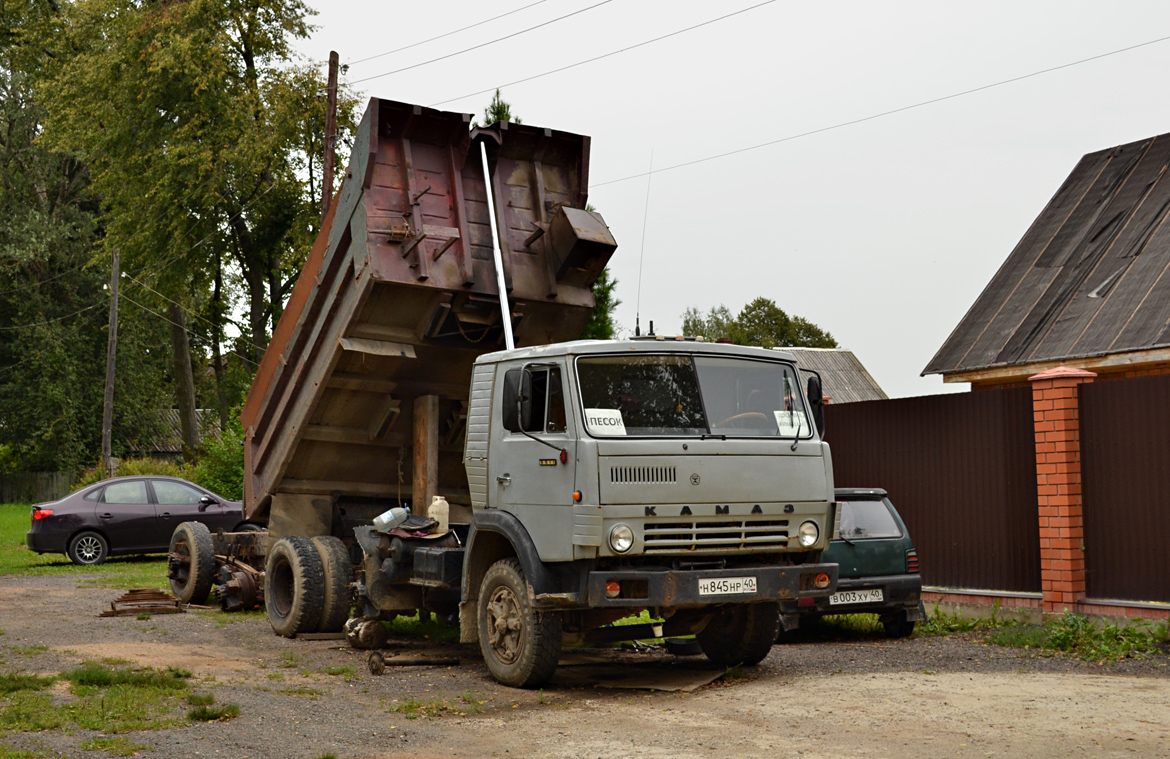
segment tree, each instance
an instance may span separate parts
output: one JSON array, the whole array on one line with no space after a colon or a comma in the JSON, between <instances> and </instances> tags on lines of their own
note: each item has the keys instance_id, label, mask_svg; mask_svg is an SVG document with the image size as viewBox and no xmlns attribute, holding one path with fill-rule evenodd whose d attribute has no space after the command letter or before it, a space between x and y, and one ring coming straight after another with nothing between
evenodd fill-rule
<instances>
[{"instance_id":1,"label":"tree","mask_svg":"<svg viewBox=\"0 0 1170 759\"><path fill-rule=\"evenodd\" d=\"M687 335L700 335L712 340L727 339L736 344L758 346L767 348L787 346L802 347L835 348L839 346L831 334L805 319L798 317L790 317L770 299L759 297L748 304L733 319L729 310L723 305L711 309L706 316L692 306L683 313L683 332Z\"/></svg>"},{"instance_id":2,"label":"tree","mask_svg":"<svg viewBox=\"0 0 1170 759\"><path fill-rule=\"evenodd\" d=\"M613 315L621 301L613 295L618 281L610 275L609 268L605 268L594 285L593 292L595 303L595 308L581 336L584 339L613 339L615 332L615 326Z\"/></svg>"},{"instance_id":3,"label":"tree","mask_svg":"<svg viewBox=\"0 0 1170 759\"><path fill-rule=\"evenodd\" d=\"M473 126L486 126L498 122L509 122L521 125L522 121L518 116L513 116L511 109L511 104L503 100L501 96L501 90L497 88L493 98L489 105L485 108L483 116L483 125L473 120Z\"/></svg>"},{"instance_id":4,"label":"tree","mask_svg":"<svg viewBox=\"0 0 1170 759\"><path fill-rule=\"evenodd\" d=\"M55 11L51 2L0 3L0 441L5 470L44 471L76 469L94 460L99 448L106 345L108 261L93 254L103 232L88 165L78 154L54 149L40 140L47 114L35 86L43 67L56 64L44 54L42 31L53 22ZM157 411L166 390L159 358L165 358L166 334L157 322L147 322L125 312L118 347L125 360L116 382L116 455L123 456L130 441L151 439L159 426Z\"/></svg>"}]
</instances>

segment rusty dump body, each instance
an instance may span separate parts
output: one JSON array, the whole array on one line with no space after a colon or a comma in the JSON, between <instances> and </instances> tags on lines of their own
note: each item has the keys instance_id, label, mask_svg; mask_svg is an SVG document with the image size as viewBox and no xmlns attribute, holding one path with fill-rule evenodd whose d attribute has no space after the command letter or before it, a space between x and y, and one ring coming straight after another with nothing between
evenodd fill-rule
<instances>
[{"instance_id":1,"label":"rusty dump body","mask_svg":"<svg viewBox=\"0 0 1170 759\"><path fill-rule=\"evenodd\" d=\"M350 165L262 361L243 412L246 441L245 514L253 521L268 521L273 538L292 533L352 535L352 527L401 500L424 512L433 494L442 493L452 505L452 521L471 505L462 457L472 363L478 355L505 347L479 141L485 141L516 345L556 343L578 337L594 309L592 287L617 245L599 214L586 211L590 138L527 125L504 123L471 130L470 116L372 98L355 139Z\"/></svg>"}]
</instances>

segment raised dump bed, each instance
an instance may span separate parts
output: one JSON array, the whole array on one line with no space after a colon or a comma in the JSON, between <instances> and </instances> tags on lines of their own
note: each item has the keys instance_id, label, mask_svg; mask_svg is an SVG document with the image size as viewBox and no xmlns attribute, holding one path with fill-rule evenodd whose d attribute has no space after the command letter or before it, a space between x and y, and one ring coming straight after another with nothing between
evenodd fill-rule
<instances>
[{"instance_id":1,"label":"raised dump bed","mask_svg":"<svg viewBox=\"0 0 1170 759\"><path fill-rule=\"evenodd\" d=\"M353 536L352 528L396 503L410 503L422 514L437 492L451 503L452 521L470 521L470 497L462 460L472 362L478 355L505 348L480 142L485 143L513 330L517 346L560 342L578 337L595 307L591 289L617 245L600 215L587 210L589 137L509 122L471 130L469 115L372 98L356 135L350 166L263 358L243 412L246 441L245 514L250 521L268 522L272 540L284 534Z\"/></svg>"}]
</instances>

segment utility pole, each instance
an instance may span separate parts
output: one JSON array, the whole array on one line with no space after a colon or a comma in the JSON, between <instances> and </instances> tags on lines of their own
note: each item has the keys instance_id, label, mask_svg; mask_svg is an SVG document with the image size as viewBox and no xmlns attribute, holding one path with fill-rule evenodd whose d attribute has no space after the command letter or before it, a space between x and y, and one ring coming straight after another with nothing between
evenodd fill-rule
<instances>
[{"instance_id":1,"label":"utility pole","mask_svg":"<svg viewBox=\"0 0 1170 759\"><path fill-rule=\"evenodd\" d=\"M339 57L337 51L331 51L329 59L329 68L327 98L327 108L324 144L322 191L321 214L322 225L330 207L333 191L333 184L335 153L336 131L337 87L339 64Z\"/></svg>"},{"instance_id":2,"label":"utility pole","mask_svg":"<svg viewBox=\"0 0 1170 759\"><path fill-rule=\"evenodd\" d=\"M120 252L116 248L112 253L112 274L110 288L111 297L108 336L107 364L103 414L102 439L102 464L107 476L113 476L112 455L112 425L117 336L118 305L120 270Z\"/></svg>"}]
</instances>

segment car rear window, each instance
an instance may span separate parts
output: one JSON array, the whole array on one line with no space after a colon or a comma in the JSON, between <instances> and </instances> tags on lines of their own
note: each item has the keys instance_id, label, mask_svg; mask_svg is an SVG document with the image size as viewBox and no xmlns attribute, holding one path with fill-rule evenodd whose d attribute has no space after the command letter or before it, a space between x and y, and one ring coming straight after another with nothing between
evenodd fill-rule
<instances>
[{"instance_id":1,"label":"car rear window","mask_svg":"<svg viewBox=\"0 0 1170 759\"><path fill-rule=\"evenodd\" d=\"M843 501L841 524L841 536L849 540L891 538L901 538L901 532L891 513L883 501L869 500Z\"/></svg>"}]
</instances>

